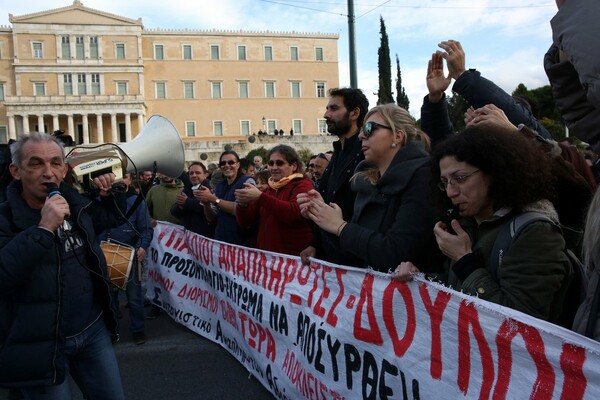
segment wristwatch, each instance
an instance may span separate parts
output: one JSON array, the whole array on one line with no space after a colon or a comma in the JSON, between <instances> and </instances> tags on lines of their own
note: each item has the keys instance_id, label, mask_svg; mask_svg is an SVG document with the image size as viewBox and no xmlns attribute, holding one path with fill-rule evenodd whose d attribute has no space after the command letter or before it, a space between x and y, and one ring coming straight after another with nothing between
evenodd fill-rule
<instances>
[{"instance_id":1,"label":"wristwatch","mask_svg":"<svg viewBox=\"0 0 600 400\"><path fill-rule=\"evenodd\" d=\"M218 207L221 201L221 200L220 198L216 198L215 202L214 202L217 207Z\"/></svg>"}]
</instances>

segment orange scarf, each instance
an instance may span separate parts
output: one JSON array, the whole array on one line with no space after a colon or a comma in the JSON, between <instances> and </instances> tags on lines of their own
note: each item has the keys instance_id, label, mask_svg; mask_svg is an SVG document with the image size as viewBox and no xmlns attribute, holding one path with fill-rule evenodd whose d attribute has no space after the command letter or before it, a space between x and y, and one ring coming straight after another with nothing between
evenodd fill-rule
<instances>
[{"instance_id":1,"label":"orange scarf","mask_svg":"<svg viewBox=\"0 0 600 400\"><path fill-rule=\"evenodd\" d=\"M292 180L298 178L302 178L304 175L300 173L295 173L283 178L276 182L272 180L270 176L268 183L271 188L275 190L277 190L285 186Z\"/></svg>"}]
</instances>

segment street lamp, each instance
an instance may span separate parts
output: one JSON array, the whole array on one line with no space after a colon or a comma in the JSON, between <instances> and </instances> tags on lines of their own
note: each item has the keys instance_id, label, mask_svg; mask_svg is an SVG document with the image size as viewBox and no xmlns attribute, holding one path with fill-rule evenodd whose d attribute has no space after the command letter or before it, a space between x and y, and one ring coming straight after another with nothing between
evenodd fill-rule
<instances>
[{"instance_id":1,"label":"street lamp","mask_svg":"<svg viewBox=\"0 0 600 400\"><path fill-rule=\"evenodd\" d=\"M266 127L266 120L264 116L262 118L262 124L264 130Z\"/></svg>"}]
</instances>

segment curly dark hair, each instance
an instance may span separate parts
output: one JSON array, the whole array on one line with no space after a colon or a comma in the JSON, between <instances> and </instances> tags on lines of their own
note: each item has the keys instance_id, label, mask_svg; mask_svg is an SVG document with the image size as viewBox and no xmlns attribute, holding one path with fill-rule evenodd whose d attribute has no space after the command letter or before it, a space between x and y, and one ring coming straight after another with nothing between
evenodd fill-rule
<instances>
[{"instance_id":1,"label":"curly dark hair","mask_svg":"<svg viewBox=\"0 0 600 400\"><path fill-rule=\"evenodd\" d=\"M480 170L490 178L489 196L495 210L505 207L521 210L525 205L543 199L552 199L554 182L549 158L537 148L532 141L520 134L500 129L493 129L477 127L468 127L462 133L451 136L434 148L431 161L432 189L437 196L438 203L446 208L451 203L446 195L436 187L440 178L440 160L445 157L454 157L457 161L465 162Z\"/></svg>"}]
</instances>

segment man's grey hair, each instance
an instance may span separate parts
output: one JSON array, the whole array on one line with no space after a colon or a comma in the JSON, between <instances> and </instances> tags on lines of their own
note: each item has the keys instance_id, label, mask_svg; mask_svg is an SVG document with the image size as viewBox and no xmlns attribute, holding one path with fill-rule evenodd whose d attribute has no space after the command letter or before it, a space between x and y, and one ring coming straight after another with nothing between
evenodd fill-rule
<instances>
[{"instance_id":1,"label":"man's grey hair","mask_svg":"<svg viewBox=\"0 0 600 400\"><path fill-rule=\"evenodd\" d=\"M20 168L23 157L22 149L24 144L30 141L37 143L45 142L49 142L56 143L61 150L63 160L64 162L64 148L63 143L58 140L53 136L49 134L41 132L33 132L26 134L20 134L15 142L10 145L11 157L12 163Z\"/></svg>"}]
</instances>

